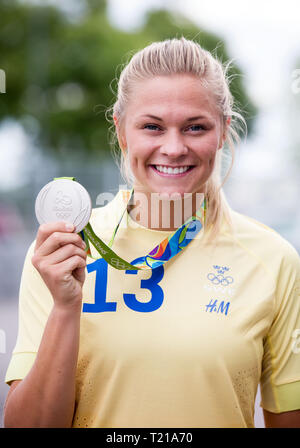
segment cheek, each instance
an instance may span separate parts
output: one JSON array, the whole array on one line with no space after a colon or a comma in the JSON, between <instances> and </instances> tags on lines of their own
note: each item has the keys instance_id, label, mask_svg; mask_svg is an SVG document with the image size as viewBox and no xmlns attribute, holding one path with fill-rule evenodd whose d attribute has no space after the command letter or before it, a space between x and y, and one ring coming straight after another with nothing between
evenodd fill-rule
<instances>
[{"instance_id":1,"label":"cheek","mask_svg":"<svg viewBox=\"0 0 300 448\"><path fill-rule=\"evenodd\" d=\"M144 164L148 162L149 158L153 155L153 144L149 144L149 140L138 137L128 140L128 153L129 159L132 169L141 168Z\"/></svg>"},{"instance_id":2,"label":"cheek","mask_svg":"<svg viewBox=\"0 0 300 448\"><path fill-rule=\"evenodd\" d=\"M202 161L203 163L212 164L214 161L217 152L216 145L206 145L205 147L203 146L199 147L197 152L199 157Z\"/></svg>"},{"instance_id":3,"label":"cheek","mask_svg":"<svg viewBox=\"0 0 300 448\"><path fill-rule=\"evenodd\" d=\"M139 142L136 142L130 146L128 144L128 161L130 165L132 171L136 178L139 178L143 169L144 169L146 163L148 159L148 154L142 146L137 143Z\"/></svg>"},{"instance_id":4,"label":"cheek","mask_svg":"<svg viewBox=\"0 0 300 448\"><path fill-rule=\"evenodd\" d=\"M200 158L202 155L203 159L209 160L207 159L214 159L218 149L219 145L219 141L218 136L214 133L212 133L207 135L204 139L200 141L198 148L198 151Z\"/></svg>"},{"instance_id":5,"label":"cheek","mask_svg":"<svg viewBox=\"0 0 300 448\"><path fill-rule=\"evenodd\" d=\"M125 133L126 143L128 148L133 156L139 156L139 155L143 156L143 155L147 150L147 146L149 146L149 142L147 145L147 140L142 134L139 129L131 128L129 126L125 129Z\"/></svg>"}]
</instances>

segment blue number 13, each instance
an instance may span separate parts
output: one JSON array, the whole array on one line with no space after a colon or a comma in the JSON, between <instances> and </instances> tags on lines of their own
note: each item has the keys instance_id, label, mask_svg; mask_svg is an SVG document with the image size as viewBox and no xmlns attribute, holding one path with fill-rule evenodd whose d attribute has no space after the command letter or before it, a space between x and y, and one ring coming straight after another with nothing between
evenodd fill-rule
<instances>
[{"instance_id":1,"label":"blue number 13","mask_svg":"<svg viewBox=\"0 0 300 448\"><path fill-rule=\"evenodd\" d=\"M148 279L142 279L140 287L143 289L148 289L151 293L151 300L147 302L142 302L138 300L135 294L129 293L123 293L123 299L127 307L138 312L151 312L157 310L162 305L164 298L164 294L162 288L157 284L162 280L164 273L163 265L152 270L152 276ZM86 266L88 273L96 271L95 294L95 299L94 303L83 303L83 312L93 313L108 312L106 311L115 312L117 307L117 302L106 302L107 290L107 273L108 265L106 261L101 258ZM138 270L126 270L124 274L137 274ZM132 263L136 261L135 259Z\"/></svg>"}]
</instances>

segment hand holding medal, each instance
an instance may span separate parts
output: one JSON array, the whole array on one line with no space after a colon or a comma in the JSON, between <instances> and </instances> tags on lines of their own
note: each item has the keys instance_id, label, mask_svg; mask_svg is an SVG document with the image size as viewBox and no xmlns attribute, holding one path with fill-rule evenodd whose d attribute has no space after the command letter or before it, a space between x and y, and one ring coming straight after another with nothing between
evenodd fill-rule
<instances>
[{"instance_id":1,"label":"hand holding medal","mask_svg":"<svg viewBox=\"0 0 300 448\"><path fill-rule=\"evenodd\" d=\"M82 293L82 288L85 278L86 256L86 246L77 232L81 231L87 223L90 217L92 208L90 198L84 187L70 179L62 178L51 182L44 186L36 198L35 210L38 221L41 225L38 230L32 263L40 274L52 295L54 302L61 306L71 305L81 309Z\"/></svg>"}]
</instances>

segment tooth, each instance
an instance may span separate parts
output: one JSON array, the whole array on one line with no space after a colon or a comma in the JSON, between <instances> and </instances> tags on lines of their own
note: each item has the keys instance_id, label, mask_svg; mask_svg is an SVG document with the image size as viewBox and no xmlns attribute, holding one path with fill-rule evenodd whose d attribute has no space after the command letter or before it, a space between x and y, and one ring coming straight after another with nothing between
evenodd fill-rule
<instances>
[{"instance_id":1,"label":"tooth","mask_svg":"<svg viewBox=\"0 0 300 448\"><path fill-rule=\"evenodd\" d=\"M160 172L168 174L179 174L183 173L187 171L189 167L187 166L183 167L179 167L173 168L164 166L156 165L156 169Z\"/></svg>"}]
</instances>

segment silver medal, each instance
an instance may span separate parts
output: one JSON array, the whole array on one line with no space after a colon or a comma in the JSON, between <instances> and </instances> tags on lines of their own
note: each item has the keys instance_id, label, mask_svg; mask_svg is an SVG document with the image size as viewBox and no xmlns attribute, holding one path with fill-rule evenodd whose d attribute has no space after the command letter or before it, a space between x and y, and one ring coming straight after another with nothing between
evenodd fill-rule
<instances>
[{"instance_id":1,"label":"silver medal","mask_svg":"<svg viewBox=\"0 0 300 448\"><path fill-rule=\"evenodd\" d=\"M75 231L78 233L88 224L92 210L92 205L90 196L86 189L79 183L70 179L57 179L50 182L43 187L36 198L35 207L35 211L37 219L40 224L58 221L64 221L72 223L75 227Z\"/></svg>"}]
</instances>

